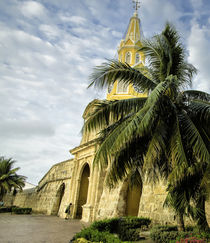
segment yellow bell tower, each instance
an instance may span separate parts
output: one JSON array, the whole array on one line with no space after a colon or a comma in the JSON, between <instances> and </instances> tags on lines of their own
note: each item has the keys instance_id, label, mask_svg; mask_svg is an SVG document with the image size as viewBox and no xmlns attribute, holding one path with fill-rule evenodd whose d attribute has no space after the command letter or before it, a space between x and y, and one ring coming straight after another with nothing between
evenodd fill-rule
<instances>
[{"instance_id":1,"label":"yellow bell tower","mask_svg":"<svg viewBox=\"0 0 210 243\"><path fill-rule=\"evenodd\" d=\"M135 0L135 11L133 15L130 19L129 25L124 39L122 39L118 48L118 60L123 63L128 63L131 67L136 68L142 67L144 65L145 61L145 57L143 52L138 51L140 47L142 47L141 39L140 24L140 19L138 18L138 14L139 2ZM142 92L132 85L126 85L116 80L116 81L113 86L108 87L107 100L115 100L132 98L139 97L146 97L147 93Z\"/></svg>"}]
</instances>

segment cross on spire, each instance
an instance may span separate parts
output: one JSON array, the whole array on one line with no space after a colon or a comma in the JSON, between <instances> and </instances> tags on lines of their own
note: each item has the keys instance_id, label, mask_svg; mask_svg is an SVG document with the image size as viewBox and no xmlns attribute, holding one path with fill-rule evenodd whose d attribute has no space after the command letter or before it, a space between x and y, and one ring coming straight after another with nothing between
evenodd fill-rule
<instances>
[{"instance_id":1,"label":"cross on spire","mask_svg":"<svg viewBox=\"0 0 210 243\"><path fill-rule=\"evenodd\" d=\"M134 11L138 11L138 8L140 8L140 4L139 0L133 0L133 5L134 3L133 8L136 10Z\"/></svg>"}]
</instances>

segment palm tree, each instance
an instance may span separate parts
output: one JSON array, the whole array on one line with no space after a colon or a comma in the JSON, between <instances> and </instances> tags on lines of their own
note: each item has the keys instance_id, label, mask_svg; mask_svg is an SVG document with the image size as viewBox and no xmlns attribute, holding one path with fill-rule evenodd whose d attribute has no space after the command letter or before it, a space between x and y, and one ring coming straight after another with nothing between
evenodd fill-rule
<instances>
[{"instance_id":1,"label":"palm tree","mask_svg":"<svg viewBox=\"0 0 210 243\"><path fill-rule=\"evenodd\" d=\"M193 90L184 91L185 88L191 85L193 76L196 72L195 67L185 61L185 51L179 40L179 36L174 28L171 24L167 23L162 33L153 37L151 40L147 40L143 42L143 47L139 50L144 52L149 64L147 68L134 69L127 64L112 60L105 63L102 66L96 67L91 77L91 85L101 88L111 85L117 80L125 83L134 85L149 93L148 98L138 98L123 100L107 101L97 101L94 106L85 123L83 130L84 133L95 132L99 132L99 138L100 145L95 156L94 163L99 165L103 168L108 166L107 180L110 186L116 185L119 181L129 177L135 170L136 181L139 181L140 186L145 174L149 180L157 181L159 175L168 180L168 190L173 198L178 193L171 193L177 188L176 192L182 183L185 183L185 179L199 174L201 178L195 187L199 190L199 187L205 187L205 172L209 167L210 159L209 148L210 129L209 125L210 119L210 95L204 92ZM197 200L197 206L204 212L205 197L199 205L199 197L192 189L187 202L191 202L191 199ZM175 210L180 218L179 222L181 222L185 208L175 207ZM197 214L197 224L205 217L205 213ZM206 220L205 227L209 227Z\"/></svg>"},{"instance_id":2,"label":"palm tree","mask_svg":"<svg viewBox=\"0 0 210 243\"><path fill-rule=\"evenodd\" d=\"M12 168L15 162L15 161L10 158L11 159L5 159L4 157L0 157L0 201L2 200L4 195L8 192L9 192L13 189L18 189L22 190L22 188L25 184L25 180L26 178L27 177L16 174L16 170L17 171L20 169L18 168Z\"/></svg>"}]
</instances>

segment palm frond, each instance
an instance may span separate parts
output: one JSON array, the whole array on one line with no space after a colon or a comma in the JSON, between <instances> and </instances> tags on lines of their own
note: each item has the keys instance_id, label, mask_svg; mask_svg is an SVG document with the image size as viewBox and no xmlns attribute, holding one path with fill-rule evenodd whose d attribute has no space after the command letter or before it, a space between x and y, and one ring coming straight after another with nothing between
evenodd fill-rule
<instances>
[{"instance_id":1,"label":"palm frond","mask_svg":"<svg viewBox=\"0 0 210 243\"><path fill-rule=\"evenodd\" d=\"M168 175L170 170L170 166L166 163L167 159L166 150L167 152L167 144L170 137L169 133L167 129L167 124L160 120L154 131L150 140L149 145L146 151L146 154L144 158L144 162L143 169L144 173L147 173L147 180L150 184L151 182L155 183L158 181L160 176L163 178L168 178Z\"/></svg>"},{"instance_id":2,"label":"palm frond","mask_svg":"<svg viewBox=\"0 0 210 243\"><path fill-rule=\"evenodd\" d=\"M184 91L183 93L184 97L185 95L187 99L192 99L206 101L210 102L210 94L207 93L202 91L194 90L186 90L188 91Z\"/></svg>"},{"instance_id":3,"label":"palm frond","mask_svg":"<svg viewBox=\"0 0 210 243\"><path fill-rule=\"evenodd\" d=\"M210 155L207 147L202 137L199 132L199 131L193 122L187 114L183 112L182 111L179 115L180 122L182 125L183 135L184 139L192 149L194 154L196 157L198 162L201 164L209 163L210 159Z\"/></svg>"},{"instance_id":4,"label":"palm frond","mask_svg":"<svg viewBox=\"0 0 210 243\"><path fill-rule=\"evenodd\" d=\"M172 171L169 176L169 182L176 184L177 183L182 179L189 165L185 150L183 137L182 137L180 129L180 121L178 116L176 116L175 119L174 128L173 126L170 144L169 159L171 162Z\"/></svg>"},{"instance_id":5,"label":"palm frond","mask_svg":"<svg viewBox=\"0 0 210 243\"><path fill-rule=\"evenodd\" d=\"M134 98L132 99L119 100L111 101L105 100L101 101L97 101L92 108L93 111L88 115L87 120L86 120L82 130L83 134L86 133L94 131L99 131L109 125L119 120L119 119L123 119L129 114L135 113L136 112L143 107L144 103L145 103L147 98Z\"/></svg>"},{"instance_id":6,"label":"palm frond","mask_svg":"<svg viewBox=\"0 0 210 243\"><path fill-rule=\"evenodd\" d=\"M121 122L117 122L117 126L113 125L111 131L109 132L97 151L95 156L94 158L93 165L99 165L100 168L102 168L106 167L113 157L114 155L115 157L116 153L112 154L111 152L113 145L115 142L116 138L127 125L129 122L130 117Z\"/></svg>"},{"instance_id":7,"label":"palm frond","mask_svg":"<svg viewBox=\"0 0 210 243\"><path fill-rule=\"evenodd\" d=\"M152 76L156 81L162 82L170 75L176 76L179 81L179 87L185 87L191 84L193 75L196 73L196 69L193 65L189 64L185 61L185 51L183 47L179 41L179 36L173 25L167 23L163 32L159 35L154 36L152 40L147 40L143 41L143 46L139 51L143 51L148 60L149 64L149 69L152 70Z\"/></svg>"},{"instance_id":8,"label":"palm frond","mask_svg":"<svg viewBox=\"0 0 210 243\"><path fill-rule=\"evenodd\" d=\"M107 62L102 64L101 66L97 66L93 71L92 75L90 77L91 82L89 86L89 87L94 85L95 87L104 88L102 87L107 87L111 84L114 84L115 81L122 81L123 83L130 84L134 84L139 86L143 91L152 90L156 85L153 81L146 77L146 76L136 69L132 68L129 64L125 63L122 63L116 60L108 60Z\"/></svg>"},{"instance_id":9,"label":"palm frond","mask_svg":"<svg viewBox=\"0 0 210 243\"><path fill-rule=\"evenodd\" d=\"M133 184L140 185L141 184L143 173L142 175L143 157L144 156L147 144L147 140L144 138L140 138L141 143L138 142L139 140L132 141L129 145L128 143L126 149L121 149L120 151L116 152L108 168L107 175L107 183L109 187L113 187L115 186L121 181L126 179L133 180Z\"/></svg>"}]
</instances>

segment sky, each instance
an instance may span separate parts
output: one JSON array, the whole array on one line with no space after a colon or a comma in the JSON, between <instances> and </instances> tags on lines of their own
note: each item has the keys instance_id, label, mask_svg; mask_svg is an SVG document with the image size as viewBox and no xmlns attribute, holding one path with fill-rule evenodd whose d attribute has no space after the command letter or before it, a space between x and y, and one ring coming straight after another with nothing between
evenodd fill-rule
<instances>
[{"instance_id":1,"label":"sky","mask_svg":"<svg viewBox=\"0 0 210 243\"><path fill-rule=\"evenodd\" d=\"M132 0L33 0L0 0L0 138L0 156L16 160L15 166L21 169L17 173L27 176L27 181L36 185L53 164L72 158L69 150L79 145L81 138L81 130L83 123L82 113L89 102L96 98L105 99L106 90L100 91L93 88L86 89L90 82L89 77L94 67L101 64L107 59L117 58L117 48L127 28L130 18L134 12ZM149 38L163 30L166 21L173 23L181 35L181 40L187 50L187 60L198 69L198 74L194 79L192 88L210 92L210 0L141 0L141 8L138 10L144 37Z\"/></svg>"}]
</instances>

